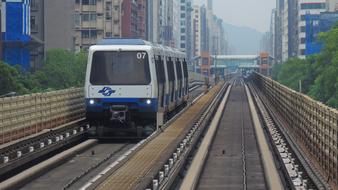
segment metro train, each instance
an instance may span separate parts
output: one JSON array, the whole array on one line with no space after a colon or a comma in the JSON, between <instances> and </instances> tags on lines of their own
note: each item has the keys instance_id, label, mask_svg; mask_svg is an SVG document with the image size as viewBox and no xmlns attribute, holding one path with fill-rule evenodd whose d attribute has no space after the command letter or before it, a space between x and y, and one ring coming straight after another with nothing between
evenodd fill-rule
<instances>
[{"instance_id":1,"label":"metro train","mask_svg":"<svg viewBox=\"0 0 338 190\"><path fill-rule=\"evenodd\" d=\"M93 133L99 138L106 138L117 137L123 135L129 136L144 137L155 131L167 121L170 115L186 105L189 95L187 62L185 53L173 48L158 45L139 39L104 39L97 44L89 48L88 60L85 84L86 112L86 117L90 124L95 129Z\"/></svg>"}]
</instances>

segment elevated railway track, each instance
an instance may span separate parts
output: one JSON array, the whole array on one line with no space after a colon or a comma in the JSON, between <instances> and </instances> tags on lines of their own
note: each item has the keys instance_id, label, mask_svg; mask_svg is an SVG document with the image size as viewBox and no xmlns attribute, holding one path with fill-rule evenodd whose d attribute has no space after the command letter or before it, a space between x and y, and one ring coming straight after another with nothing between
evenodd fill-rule
<instances>
[{"instance_id":1,"label":"elevated railway track","mask_svg":"<svg viewBox=\"0 0 338 190\"><path fill-rule=\"evenodd\" d=\"M46 176L62 176L68 170L72 171L67 178L60 180L57 189L126 189L150 189L154 190L174 188L189 189L206 189L236 187L243 189L272 189L272 184L280 184L280 189L337 189L337 140L338 114L336 110L327 107L285 87L263 76L255 74L251 83L246 83L238 77L227 82L216 85L204 95L200 95L204 90L200 82L195 82L191 89L191 94L198 98L192 102L190 106L183 110L158 131L145 140L138 142L114 143L110 146L104 143L90 142L77 153L69 154L64 161L48 173L46 170L28 184L19 184L24 189L33 189L46 188L51 182L46 181ZM13 120L2 117L1 124L3 133L1 142L5 143L0 150L0 167L7 166L7 171L16 167L14 163L25 163L20 159L42 156L35 153L42 152L47 147L57 146L54 143L82 136L88 128L85 122L81 118L81 111L71 110L69 106L78 106L77 110L82 110L81 103L73 96L69 100L58 102L55 98L53 103L66 107L55 113L64 113L45 122L50 124L49 127L41 127L40 122L28 122L25 126L23 120ZM13 109L7 116L11 118L15 117L15 109L22 109L29 103L8 104L8 98L0 107L0 113ZM41 120L41 114L34 114L33 109L25 109L30 111L23 112L25 121ZM76 121L67 128L54 128L52 123L57 118L64 118L63 122ZM22 140L23 136L36 132L36 136ZM195 175L188 174L192 163L195 169ZM44 105L39 103L36 109L40 113L42 109ZM200 154L202 158L196 166L195 161ZM9 119L15 126L11 132ZM70 110L69 115L65 114L65 110ZM72 167L81 168L81 170L71 169ZM3 186L5 180L0 185L0 190ZM203 142L209 138L209 143Z\"/></svg>"}]
</instances>

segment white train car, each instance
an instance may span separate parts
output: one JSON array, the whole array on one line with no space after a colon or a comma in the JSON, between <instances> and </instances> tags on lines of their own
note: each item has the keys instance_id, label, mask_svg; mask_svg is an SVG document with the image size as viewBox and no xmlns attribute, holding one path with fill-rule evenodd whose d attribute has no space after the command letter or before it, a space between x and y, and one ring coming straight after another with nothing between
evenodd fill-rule
<instances>
[{"instance_id":1,"label":"white train car","mask_svg":"<svg viewBox=\"0 0 338 190\"><path fill-rule=\"evenodd\" d=\"M96 134L99 138L114 137L130 134L137 137L145 137L165 123L171 113L186 105L188 98L188 76L187 63L185 53L171 48L153 44L144 40L136 39L106 39L89 48L85 87L86 109L86 116L91 125L96 128Z\"/></svg>"}]
</instances>

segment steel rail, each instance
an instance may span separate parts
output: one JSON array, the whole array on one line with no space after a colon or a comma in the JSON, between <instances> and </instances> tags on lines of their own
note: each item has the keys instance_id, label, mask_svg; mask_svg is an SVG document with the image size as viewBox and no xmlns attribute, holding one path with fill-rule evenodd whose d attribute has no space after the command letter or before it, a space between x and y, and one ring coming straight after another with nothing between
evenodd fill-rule
<instances>
[{"instance_id":1,"label":"steel rail","mask_svg":"<svg viewBox=\"0 0 338 190\"><path fill-rule=\"evenodd\" d=\"M318 189L332 189L322 176L316 169L311 166L310 162L303 154L301 149L292 136L286 130L283 126L283 122L275 112L274 110L262 93L260 93L256 86L250 84L250 89L254 95L260 111L265 117L266 125L271 128L275 128L275 131L273 130L274 133L276 133L275 136L276 137L284 139L287 143L288 147L294 152L296 158L303 167L307 175L312 182L316 187ZM295 188L294 183L290 178L288 171L283 164L283 171L288 173L288 181L290 185L293 185L291 188ZM283 160L280 156L278 160ZM278 150L277 151L279 154Z\"/></svg>"}]
</instances>

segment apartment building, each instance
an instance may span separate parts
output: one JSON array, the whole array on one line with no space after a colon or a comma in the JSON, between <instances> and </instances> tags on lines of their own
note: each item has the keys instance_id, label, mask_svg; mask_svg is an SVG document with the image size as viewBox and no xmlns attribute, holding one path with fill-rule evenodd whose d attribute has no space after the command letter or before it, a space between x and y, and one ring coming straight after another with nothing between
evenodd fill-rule
<instances>
[{"instance_id":1,"label":"apartment building","mask_svg":"<svg viewBox=\"0 0 338 190\"><path fill-rule=\"evenodd\" d=\"M298 21L299 19L298 25L299 33L298 37L299 43L298 54L300 58L305 58L306 46L306 15L318 15L319 17L320 13L327 11L326 10L326 0L299 0L298 3L298 9L299 7L298 14Z\"/></svg>"},{"instance_id":2,"label":"apartment building","mask_svg":"<svg viewBox=\"0 0 338 190\"><path fill-rule=\"evenodd\" d=\"M327 11L332 12L338 11L338 0L327 0Z\"/></svg>"},{"instance_id":3,"label":"apartment building","mask_svg":"<svg viewBox=\"0 0 338 190\"><path fill-rule=\"evenodd\" d=\"M92 44L96 44L98 40L105 38L120 37L122 32L121 13L121 6L122 0L104 0L100 1L94 0L76 0L74 12L75 12L75 50L78 51L83 50L87 50Z\"/></svg>"},{"instance_id":4,"label":"apartment building","mask_svg":"<svg viewBox=\"0 0 338 190\"><path fill-rule=\"evenodd\" d=\"M3 59L2 58L2 53L3 49L1 48L3 48L2 35L0 35L0 63ZM2 32L2 5L0 2L0 32Z\"/></svg>"},{"instance_id":5,"label":"apartment building","mask_svg":"<svg viewBox=\"0 0 338 190\"><path fill-rule=\"evenodd\" d=\"M152 42L155 43L160 43L161 29L161 24L162 20L161 18L162 16L160 7L160 0L147 0L147 39Z\"/></svg>"},{"instance_id":6,"label":"apartment building","mask_svg":"<svg viewBox=\"0 0 338 190\"><path fill-rule=\"evenodd\" d=\"M282 27L281 26L282 32L282 60L283 62L287 60L288 58L297 56L298 54L298 5L297 0L284 0L283 6L282 19L282 23L281 21Z\"/></svg>"},{"instance_id":7,"label":"apartment building","mask_svg":"<svg viewBox=\"0 0 338 190\"><path fill-rule=\"evenodd\" d=\"M198 6L194 6L193 9L193 19L192 17L193 25L193 56L199 56L201 51L201 20L200 7Z\"/></svg>"},{"instance_id":8,"label":"apartment building","mask_svg":"<svg viewBox=\"0 0 338 190\"><path fill-rule=\"evenodd\" d=\"M147 0L136 0L137 6L137 11L136 9L137 15L137 33L136 37L148 40L147 35L147 21L148 11L147 13L148 7L147 9L148 5Z\"/></svg>"}]
</instances>

